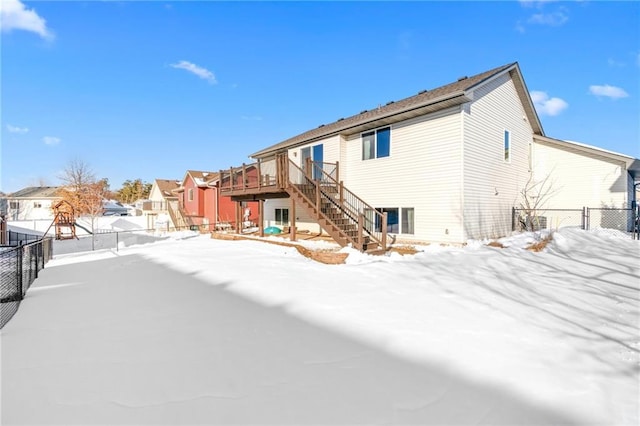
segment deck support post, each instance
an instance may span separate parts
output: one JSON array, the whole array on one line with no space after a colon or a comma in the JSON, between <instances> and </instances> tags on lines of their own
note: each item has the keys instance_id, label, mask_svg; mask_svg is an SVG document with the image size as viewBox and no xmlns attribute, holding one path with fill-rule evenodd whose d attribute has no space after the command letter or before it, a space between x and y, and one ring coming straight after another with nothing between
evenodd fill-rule
<instances>
[{"instance_id":1,"label":"deck support post","mask_svg":"<svg viewBox=\"0 0 640 426\"><path fill-rule=\"evenodd\" d=\"M236 224L235 229L237 234L241 234L241 214L242 216L241 207L241 203L242 202L238 201L235 204L235 220Z\"/></svg>"},{"instance_id":2,"label":"deck support post","mask_svg":"<svg viewBox=\"0 0 640 426\"><path fill-rule=\"evenodd\" d=\"M290 241L296 241L296 208L295 201L293 197L290 198L291 203L290 222Z\"/></svg>"},{"instance_id":3,"label":"deck support post","mask_svg":"<svg viewBox=\"0 0 640 426\"><path fill-rule=\"evenodd\" d=\"M264 237L264 199L263 201L262 199L258 201L258 205L259 223L259 235L260 237Z\"/></svg>"}]
</instances>

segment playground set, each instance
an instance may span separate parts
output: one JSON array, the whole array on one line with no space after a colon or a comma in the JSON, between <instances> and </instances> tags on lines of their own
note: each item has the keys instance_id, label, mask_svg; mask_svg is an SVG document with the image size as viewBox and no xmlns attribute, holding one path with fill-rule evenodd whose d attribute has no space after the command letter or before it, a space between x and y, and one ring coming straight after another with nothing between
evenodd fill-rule
<instances>
[{"instance_id":1,"label":"playground set","mask_svg":"<svg viewBox=\"0 0 640 426\"><path fill-rule=\"evenodd\" d=\"M76 232L76 227L79 227L91 234L89 230L76 223L75 216L75 211L72 205L67 200L62 200L53 206L54 214L54 219L45 233L45 236L54 225L55 227L55 240L78 239Z\"/></svg>"}]
</instances>

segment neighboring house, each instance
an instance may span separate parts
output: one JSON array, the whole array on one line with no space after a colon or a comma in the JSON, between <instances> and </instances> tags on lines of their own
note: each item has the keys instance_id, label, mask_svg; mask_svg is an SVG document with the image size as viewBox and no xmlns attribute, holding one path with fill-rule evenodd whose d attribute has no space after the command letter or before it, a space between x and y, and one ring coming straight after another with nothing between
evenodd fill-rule
<instances>
[{"instance_id":1,"label":"neighboring house","mask_svg":"<svg viewBox=\"0 0 640 426\"><path fill-rule=\"evenodd\" d=\"M265 201L263 223L317 230L319 226L343 245L351 244L360 249L377 248L388 245L387 235L406 240L459 243L472 239L501 237L511 233L511 208L518 205L521 192L533 171L533 155L544 156L545 136L518 64L512 63L397 101L313 129L252 154L261 177L257 186L222 187L224 193L236 201L252 199ZM619 177L625 186L635 176L636 170L622 170ZM263 174L268 168L277 178L273 185L263 184ZM604 184L598 204L609 201L611 188ZM228 175L235 180L238 168L222 172L223 184ZM562 161L578 162L583 156L573 155Z\"/></svg>"},{"instance_id":2,"label":"neighboring house","mask_svg":"<svg viewBox=\"0 0 640 426\"><path fill-rule=\"evenodd\" d=\"M214 198L211 194L211 190L207 185L207 181L218 177L215 172L188 170L183 178L179 187L173 191L177 195L179 204L179 215L183 217L186 222L185 225L200 225L207 226L215 220L215 211Z\"/></svg>"},{"instance_id":3,"label":"neighboring house","mask_svg":"<svg viewBox=\"0 0 640 426\"><path fill-rule=\"evenodd\" d=\"M207 230L234 228L238 223L245 222L245 227L257 221L257 204L244 202L239 204L234 203L227 197L220 197L219 184L219 173L189 170L185 175L180 186L172 191L178 196L179 208L179 213L184 219L187 226L197 226Z\"/></svg>"},{"instance_id":4,"label":"neighboring house","mask_svg":"<svg viewBox=\"0 0 640 426\"><path fill-rule=\"evenodd\" d=\"M177 194L173 192L180 187L181 182L176 180L162 179L155 179L150 190L149 199L142 202L140 207L144 216L147 218L147 229L164 228L176 228L180 226L175 212L178 212L178 198Z\"/></svg>"},{"instance_id":5,"label":"neighboring house","mask_svg":"<svg viewBox=\"0 0 640 426\"><path fill-rule=\"evenodd\" d=\"M63 198L56 195L59 187L28 187L6 196L7 211L6 216L9 221L53 219L54 215L52 209L52 205Z\"/></svg>"}]
</instances>

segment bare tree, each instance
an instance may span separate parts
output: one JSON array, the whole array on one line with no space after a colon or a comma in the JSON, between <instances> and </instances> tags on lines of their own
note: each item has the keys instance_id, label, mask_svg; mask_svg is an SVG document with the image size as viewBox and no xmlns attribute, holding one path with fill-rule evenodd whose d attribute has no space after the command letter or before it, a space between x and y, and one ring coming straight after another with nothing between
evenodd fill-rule
<instances>
[{"instance_id":1,"label":"bare tree","mask_svg":"<svg viewBox=\"0 0 640 426\"><path fill-rule=\"evenodd\" d=\"M91 223L92 243L93 249L95 244L95 226L96 218L102 215L104 206L103 205L104 198L108 190L108 179L97 180L94 173L87 163L81 160L76 159L69 162L63 171L59 178L64 184L62 188L58 190L58 194L72 206L76 215L85 215L89 216Z\"/></svg>"},{"instance_id":2,"label":"bare tree","mask_svg":"<svg viewBox=\"0 0 640 426\"><path fill-rule=\"evenodd\" d=\"M520 205L520 209L525 217L521 216L520 221L523 229L529 231L539 230L541 227L540 215L544 212L544 207L551 197L557 193L558 189L555 188L551 178L551 174L547 174L543 179L535 180L532 172L524 187L520 192L521 200Z\"/></svg>"}]
</instances>

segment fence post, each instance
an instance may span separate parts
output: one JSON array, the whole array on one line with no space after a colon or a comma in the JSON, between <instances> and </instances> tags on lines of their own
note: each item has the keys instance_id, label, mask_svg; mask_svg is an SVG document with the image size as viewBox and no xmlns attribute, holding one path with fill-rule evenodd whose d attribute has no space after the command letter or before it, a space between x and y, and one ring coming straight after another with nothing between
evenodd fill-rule
<instances>
[{"instance_id":1,"label":"fence post","mask_svg":"<svg viewBox=\"0 0 640 426\"><path fill-rule=\"evenodd\" d=\"M35 279L39 278L38 277L39 265L40 254L41 242L37 243L36 242L35 249L36 247L35 262Z\"/></svg>"},{"instance_id":2,"label":"fence post","mask_svg":"<svg viewBox=\"0 0 640 426\"><path fill-rule=\"evenodd\" d=\"M583 223L583 230L588 230L590 226L590 212L588 207L583 207L583 218L584 216Z\"/></svg>"},{"instance_id":3,"label":"fence post","mask_svg":"<svg viewBox=\"0 0 640 426\"><path fill-rule=\"evenodd\" d=\"M516 211L515 207L512 207L511 223L512 227L512 232L515 231L515 217Z\"/></svg>"},{"instance_id":4,"label":"fence post","mask_svg":"<svg viewBox=\"0 0 640 426\"><path fill-rule=\"evenodd\" d=\"M22 268L23 254L23 247L19 246L17 250L17 265L16 270L17 284L18 296L18 300L22 300L23 274Z\"/></svg>"}]
</instances>

